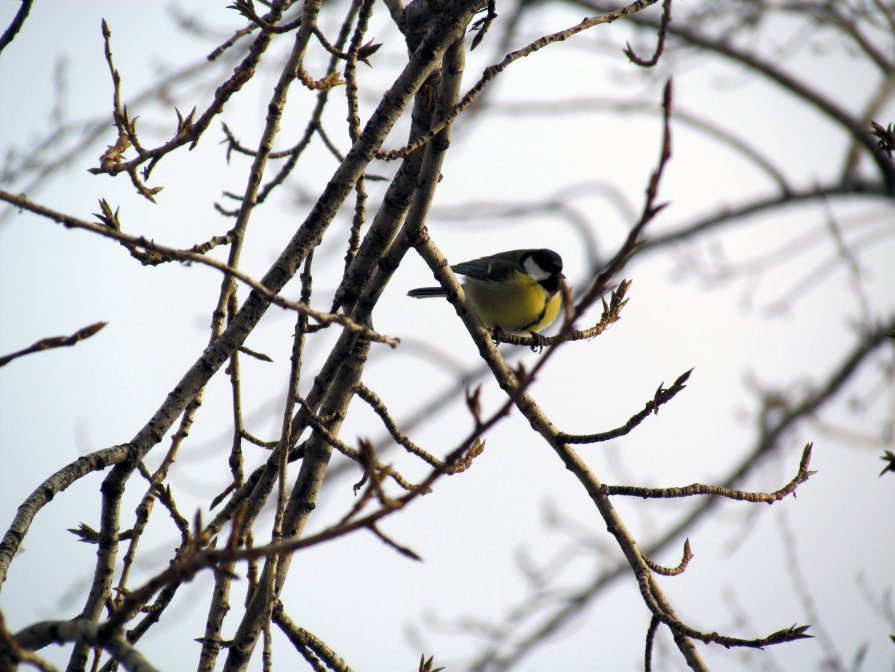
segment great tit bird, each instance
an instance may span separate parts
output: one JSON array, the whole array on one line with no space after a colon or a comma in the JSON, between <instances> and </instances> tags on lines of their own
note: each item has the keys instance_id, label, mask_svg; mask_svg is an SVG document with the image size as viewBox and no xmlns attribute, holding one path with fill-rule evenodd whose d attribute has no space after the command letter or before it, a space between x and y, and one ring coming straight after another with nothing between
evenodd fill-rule
<instances>
[{"instance_id":1,"label":"great tit bird","mask_svg":"<svg viewBox=\"0 0 895 672\"><path fill-rule=\"evenodd\" d=\"M499 331L521 334L537 332L553 323L560 311L562 300L560 289L563 263L561 257L554 251L547 249L521 249L499 253L450 266L455 273L466 276L463 286L465 294L483 325ZM407 295L415 298L444 297L448 293L440 286L412 289Z\"/></svg>"}]
</instances>

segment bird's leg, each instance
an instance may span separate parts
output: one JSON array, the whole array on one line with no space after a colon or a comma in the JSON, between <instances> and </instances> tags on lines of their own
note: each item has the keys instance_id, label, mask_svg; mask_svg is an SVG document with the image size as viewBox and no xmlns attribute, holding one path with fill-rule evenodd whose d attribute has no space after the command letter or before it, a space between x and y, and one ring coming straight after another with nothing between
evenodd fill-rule
<instances>
[{"instance_id":1,"label":"bird's leg","mask_svg":"<svg viewBox=\"0 0 895 672\"><path fill-rule=\"evenodd\" d=\"M544 348L546 344L546 337L539 333L532 331L530 334L532 341L531 346L531 350L536 353L541 352Z\"/></svg>"},{"instance_id":2,"label":"bird's leg","mask_svg":"<svg viewBox=\"0 0 895 672\"><path fill-rule=\"evenodd\" d=\"M505 334L504 330L499 326L495 326L491 331L491 335L495 346L500 345Z\"/></svg>"}]
</instances>

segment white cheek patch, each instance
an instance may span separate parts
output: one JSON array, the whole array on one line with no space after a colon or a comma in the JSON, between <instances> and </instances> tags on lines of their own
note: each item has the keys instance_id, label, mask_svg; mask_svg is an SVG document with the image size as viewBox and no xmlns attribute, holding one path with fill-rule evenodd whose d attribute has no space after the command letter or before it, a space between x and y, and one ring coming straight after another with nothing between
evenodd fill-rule
<instances>
[{"instance_id":1,"label":"white cheek patch","mask_svg":"<svg viewBox=\"0 0 895 672\"><path fill-rule=\"evenodd\" d=\"M523 263L523 267L526 273L536 281L541 281L546 280L551 277L551 274L546 271L538 265L533 256L528 256Z\"/></svg>"}]
</instances>

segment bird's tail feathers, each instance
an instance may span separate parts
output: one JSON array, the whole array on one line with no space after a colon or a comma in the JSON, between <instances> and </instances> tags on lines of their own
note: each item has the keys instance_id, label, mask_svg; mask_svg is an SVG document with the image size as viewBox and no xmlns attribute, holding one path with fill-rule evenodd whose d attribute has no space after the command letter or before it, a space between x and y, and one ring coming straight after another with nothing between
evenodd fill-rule
<instances>
[{"instance_id":1,"label":"bird's tail feathers","mask_svg":"<svg viewBox=\"0 0 895 672\"><path fill-rule=\"evenodd\" d=\"M422 288L418 288L411 290L407 293L409 297L418 298L447 297L447 293L442 287L424 287Z\"/></svg>"}]
</instances>

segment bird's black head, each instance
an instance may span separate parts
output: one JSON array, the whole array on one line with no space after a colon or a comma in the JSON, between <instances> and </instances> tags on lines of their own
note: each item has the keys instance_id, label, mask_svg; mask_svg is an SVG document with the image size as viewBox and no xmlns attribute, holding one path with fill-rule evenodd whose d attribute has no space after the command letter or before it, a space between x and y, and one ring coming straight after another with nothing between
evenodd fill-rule
<instances>
[{"instance_id":1,"label":"bird's black head","mask_svg":"<svg viewBox=\"0 0 895 672\"><path fill-rule=\"evenodd\" d=\"M531 252L531 259L542 269L551 274L561 274L563 267L563 261L559 254L549 249L538 249Z\"/></svg>"},{"instance_id":2,"label":"bird's black head","mask_svg":"<svg viewBox=\"0 0 895 672\"><path fill-rule=\"evenodd\" d=\"M535 249L526 252L522 259L522 266L529 275L540 283L551 294L559 290L560 281L564 277L562 273L563 263L559 254L549 249Z\"/></svg>"}]
</instances>

